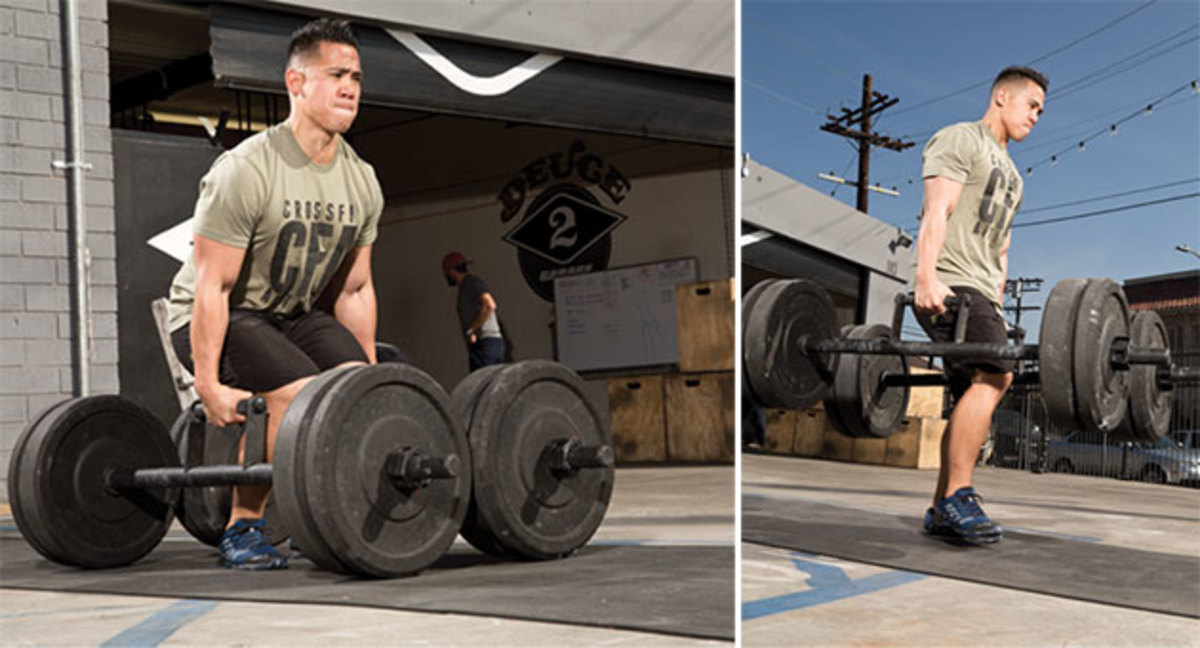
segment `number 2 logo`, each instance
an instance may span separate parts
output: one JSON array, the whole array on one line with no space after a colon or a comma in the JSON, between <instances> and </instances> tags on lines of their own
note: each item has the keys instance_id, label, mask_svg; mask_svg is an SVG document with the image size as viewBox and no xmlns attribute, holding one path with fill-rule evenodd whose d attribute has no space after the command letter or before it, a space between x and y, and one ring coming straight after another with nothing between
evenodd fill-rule
<instances>
[{"instance_id":1,"label":"number 2 logo","mask_svg":"<svg viewBox=\"0 0 1200 648\"><path fill-rule=\"evenodd\" d=\"M574 210L567 206L560 206L551 213L548 219L550 225L555 228L551 236L549 245L551 249L559 247L569 248L575 245L577 241L577 233L572 232L576 226Z\"/></svg>"}]
</instances>

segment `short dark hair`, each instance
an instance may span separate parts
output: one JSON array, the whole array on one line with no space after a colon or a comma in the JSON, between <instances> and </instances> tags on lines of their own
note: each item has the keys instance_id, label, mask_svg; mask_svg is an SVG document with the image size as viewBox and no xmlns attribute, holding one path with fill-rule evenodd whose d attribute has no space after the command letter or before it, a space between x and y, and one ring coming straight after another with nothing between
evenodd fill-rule
<instances>
[{"instance_id":1,"label":"short dark hair","mask_svg":"<svg viewBox=\"0 0 1200 648\"><path fill-rule=\"evenodd\" d=\"M327 42L346 44L358 49L358 41L348 21L344 19L338 19L325 17L313 20L293 32L288 48L287 59L290 63L294 56L306 57L318 51L320 43Z\"/></svg>"},{"instance_id":2,"label":"short dark hair","mask_svg":"<svg viewBox=\"0 0 1200 648\"><path fill-rule=\"evenodd\" d=\"M1020 78L1026 79L1032 81L1041 87L1044 93L1048 91L1048 78L1042 73L1037 70L1030 67L1020 66L1009 66L1002 70L995 79L992 85L993 89L1003 83Z\"/></svg>"}]
</instances>

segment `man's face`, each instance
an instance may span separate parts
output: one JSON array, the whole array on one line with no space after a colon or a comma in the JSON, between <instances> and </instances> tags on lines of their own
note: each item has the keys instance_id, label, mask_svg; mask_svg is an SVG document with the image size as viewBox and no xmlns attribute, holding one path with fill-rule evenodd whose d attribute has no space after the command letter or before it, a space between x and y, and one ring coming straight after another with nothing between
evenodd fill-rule
<instances>
[{"instance_id":1,"label":"man's face","mask_svg":"<svg viewBox=\"0 0 1200 648\"><path fill-rule=\"evenodd\" d=\"M298 107L314 122L327 132L341 134L348 130L356 117L361 94L362 72L358 51L353 47L344 43L321 42L317 52L298 62L296 69L303 75L296 101Z\"/></svg>"},{"instance_id":2,"label":"man's face","mask_svg":"<svg viewBox=\"0 0 1200 648\"><path fill-rule=\"evenodd\" d=\"M1025 139L1039 119L1044 108L1045 92L1037 83L1027 79L1019 79L1007 83L997 90L997 98L1002 102L1001 116L1010 140L1021 141Z\"/></svg>"}]
</instances>

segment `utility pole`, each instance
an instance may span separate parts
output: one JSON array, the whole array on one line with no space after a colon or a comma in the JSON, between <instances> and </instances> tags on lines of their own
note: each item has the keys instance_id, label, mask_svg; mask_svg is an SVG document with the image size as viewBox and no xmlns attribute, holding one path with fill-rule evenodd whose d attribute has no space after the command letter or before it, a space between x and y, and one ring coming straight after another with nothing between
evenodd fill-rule
<instances>
[{"instance_id":1,"label":"utility pole","mask_svg":"<svg viewBox=\"0 0 1200 648\"><path fill-rule=\"evenodd\" d=\"M828 122L820 126L821 130L858 141L858 160L857 197L856 206L859 211L867 213L868 205L870 146L878 146L897 151L901 151L914 145L913 142L904 142L872 133L872 117L895 104L900 100L874 91L872 77L867 73L863 77L863 83L860 107L853 110L841 108L843 114L839 117L827 114ZM850 128L857 124L857 129Z\"/></svg>"},{"instance_id":2,"label":"utility pole","mask_svg":"<svg viewBox=\"0 0 1200 648\"><path fill-rule=\"evenodd\" d=\"M1021 313L1027 311L1036 311L1042 308L1037 306L1022 306L1023 295L1027 292L1039 292L1044 279L1040 278L1031 278L1019 277L1015 279L1006 280L1005 293L1014 298L1015 306L1005 306L1003 310L1015 313L1015 326L1020 327Z\"/></svg>"}]
</instances>

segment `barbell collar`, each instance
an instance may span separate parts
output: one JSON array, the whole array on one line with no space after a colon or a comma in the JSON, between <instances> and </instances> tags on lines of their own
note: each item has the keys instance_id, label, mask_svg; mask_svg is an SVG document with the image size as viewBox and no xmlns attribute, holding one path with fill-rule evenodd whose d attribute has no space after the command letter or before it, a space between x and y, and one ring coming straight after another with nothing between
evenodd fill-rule
<instances>
[{"instance_id":1,"label":"barbell collar","mask_svg":"<svg viewBox=\"0 0 1200 648\"><path fill-rule=\"evenodd\" d=\"M441 457L428 455L418 448L407 447L391 454L385 462L385 471L400 487L408 489L423 488L432 479L454 479L461 473L461 460L455 452Z\"/></svg>"},{"instance_id":2,"label":"barbell collar","mask_svg":"<svg viewBox=\"0 0 1200 648\"><path fill-rule=\"evenodd\" d=\"M106 474L106 485L110 490L121 491L160 488L253 485L270 484L272 480L272 466L268 464L256 464L248 467L241 465L223 465L199 466L191 468L171 467L131 469L113 466Z\"/></svg>"},{"instance_id":3,"label":"barbell collar","mask_svg":"<svg viewBox=\"0 0 1200 648\"><path fill-rule=\"evenodd\" d=\"M553 440L548 444L546 449L550 456L550 467L553 472L560 473L572 473L584 468L611 468L615 462L613 449L608 445L587 445L574 438Z\"/></svg>"}]
</instances>

